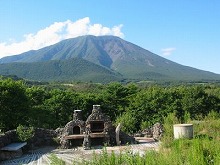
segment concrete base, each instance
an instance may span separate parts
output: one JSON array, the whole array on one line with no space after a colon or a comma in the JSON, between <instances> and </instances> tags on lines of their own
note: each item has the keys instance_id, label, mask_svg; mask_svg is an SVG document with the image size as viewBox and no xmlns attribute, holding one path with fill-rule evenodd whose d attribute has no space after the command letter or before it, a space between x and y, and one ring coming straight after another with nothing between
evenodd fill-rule
<instances>
[{"instance_id":1,"label":"concrete base","mask_svg":"<svg viewBox=\"0 0 220 165\"><path fill-rule=\"evenodd\" d=\"M175 124L174 126L173 124L174 135L174 139L184 138L188 138L189 139L193 138L193 124Z\"/></svg>"}]
</instances>

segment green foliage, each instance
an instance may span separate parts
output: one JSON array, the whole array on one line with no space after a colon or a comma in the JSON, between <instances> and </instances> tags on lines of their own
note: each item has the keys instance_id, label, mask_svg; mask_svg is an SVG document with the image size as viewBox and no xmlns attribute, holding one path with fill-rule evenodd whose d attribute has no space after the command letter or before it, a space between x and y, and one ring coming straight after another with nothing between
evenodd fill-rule
<instances>
[{"instance_id":1,"label":"green foliage","mask_svg":"<svg viewBox=\"0 0 220 165\"><path fill-rule=\"evenodd\" d=\"M193 122L194 126L194 134L199 137L201 136L210 137L211 139L215 139L220 140L219 138L220 136L220 130L219 132L220 124L220 118L216 119L214 119L211 117L212 118L207 118L203 121L198 122L196 121Z\"/></svg>"},{"instance_id":2,"label":"green foliage","mask_svg":"<svg viewBox=\"0 0 220 165\"><path fill-rule=\"evenodd\" d=\"M129 98L133 95L137 93L137 88L136 86L131 84L127 86L125 86L117 82L113 82L108 84L103 92L102 97L102 98L104 102L104 106L102 106L108 110L107 113L110 117L111 115L111 119L114 120L119 116L126 111L126 109L130 103Z\"/></svg>"},{"instance_id":3,"label":"green foliage","mask_svg":"<svg viewBox=\"0 0 220 165\"><path fill-rule=\"evenodd\" d=\"M122 76L119 74L111 70L93 63L88 61L81 58L71 58L73 59L63 60L55 60L43 62L23 63L11 63L1 64L0 67L0 75L16 75L25 79L39 81L50 81L48 82L57 81L69 81L98 82L105 83L113 81L118 81L122 80Z\"/></svg>"},{"instance_id":4,"label":"green foliage","mask_svg":"<svg viewBox=\"0 0 220 165\"><path fill-rule=\"evenodd\" d=\"M138 155L140 154L135 154L129 151L129 150L124 153L120 152L119 154L115 154L113 150L111 153L108 153L105 147L102 151L102 153L100 155L94 154L92 160L90 161L84 161L81 163L75 163L78 164L97 165L122 165L126 164L133 165L143 165L144 163L145 158L140 156Z\"/></svg>"},{"instance_id":5,"label":"green foliage","mask_svg":"<svg viewBox=\"0 0 220 165\"><path fill-rule=\"evenodd\" d=\"M49 92L44 88L40 87L33 86L33 87L26 88L26 94L28 97L30 101L31 111L30 109L28 121L30 125L32 125L36 127L39 127L50 128L48 121L50 121L48 114L50 114L49 110L47 109L46 108L45 101L50 98Z\"/></svg>"},{"instance_id":6,"label":"green foliage","mask_svg":"<svg viewBox=\"0 0 220 165\"><path fill-rule=\"evenodd\" d=\"M4 131L12 129L14 129L20 124L28 124L26 123L28 116L29 104L29 100L25 92L25 90L26 86L24 85L22 81L14 81L11 79L0 79L0 128Z\"/></svg>"},{"instance_id":7,"label":"green foliage","mask_svg":"<svg viewBox=\"0 0 220 165\"><path fill-rule=\"evenodd\" d=\"M197 87L198 86L195 86L191 87L185 88L182 94L182 106L184 111L190 113L192 118L196 119L197 117L197 120L199 116L204 116L208 114L209 112L210 107L209 106L207 103L208 102L207 98L208 99L207 95L204 91L201 86Z\"/></svg>"},{"instance_id":8,"label":"green foliage","mask_svg":"<svg viewBox=\"0 0 220 165\"><path fill-rule=\"evenodd\" d=\"M142 121L140 127L141 130L143 130L150 127L151 126L152 126L151 122L147 121Z\"/></svg>"},{"instance_id":9,"label":"green foliage","mask_svg":"<svg viewBox=\"0 0 220 165\"><path fill-rule=\"evenodd\" d=\"M191 119L190 113L189 112L185 112L184 115L183 120L184 118L184 122L182 123L188 123Z\"/></svg>"},{"instance_id":10,"label":"green foliage","mask_svg":"<svg viewBox=\"0 0 220 165\"><path fill-rule=\"evenodd\" d=\"M220 120L211 118L207 121L195 122L192 121L194 126L194 135L196 138L191 140L183 139L178 140L170 141L168 146L170 151L169 152L168 150L170 159L174 160L178 164L218 164L220 163L219 154L218 154L220 150L219 137ZM167 141L163 141L163 143L167 143ZM167 153L167 149L165 149L164 152L166 151Z\"/></svg>"},{"instance_id":11,"label":"green foliage","mask_svg":"<svg viewBox=\"0 0 220 165\"><path fill-rule=\"evenodd\" d=\"M158 154L158 159L163 159L163 165L166 161L169 164L176 164L180 165L189 164L219 164L220 162L218 154L219 150L219 144L215 141L211 141L208 139L195 139L191 140L181 139L180 140L176 140L171 143L171 147L169 148L169 152L168 150L164 150L159 156Z\"/></svg>"},{"instance_id":12,"label":"green foliage","mask_svg":"<svg viewBox=\"0 0 220 165\"><path fill-rule=\"evenodd\" d=\"M216 165L220 164L220 158L219 154L220 150L219 136L220 128L220 119L214 119L211 117L208 121L202 122L195 124L194 122L195 136L197 138L189 140L190 139L185 139L171 140L167 141L167 139L162 139L163 144L159 149L159 151L146 151L144 155L135 154L128 150L127 152L121 152L118 154L112 153L108 153L106 149L104 149L101 155L94 155L92 161L84 161L83 164L94 165L102 165L100 164L109 165L125 165L123 164L140 165L149 164L156 165L160 164L161 165L194 165L198 164L205 165ZM174 124L178 121L174 114L169 114L164 120L165 124L169 130ZM207 136L197 136L202 132L207 129L208 127ZM167 133L167 128L165 133L171 136L170 132ZM209 116L213 116L211 113Z\"/></svg>"},{"instance_id":13,"label":"green foliage","mask_svg":"<svg viewBox=\"0 0 220 165\"><path fill-rule=\"evenodd\" d=\"M164 133L162 139L163 143L164 141L163 145L165 145L165 146L170 144L173 139L174 136L173 131L173 126L174 124L178 124L179 122L177 118L175 113L170 113L163 119L164 121L163 125Z\"/></svg>"},{"instance_id":14,"label":"green foliage","mask_svg":"<svg viewBox=\"0 0 220 165\"><path fill-rule=\"evenodd\" d=\"M121 153L118 155L104 151L102 156L98 157L90 162L83 162L86 164L91 164L93 163L100 164L104 162L107 164L184 164L220 164L219 150L220 124L219 116L220 104L220 86L198 85L164 87L160 86L151 86L144 88L139 88L134 84L125 85L118 83L112 83L99 86L98 91L94 90L94 86L87 92L78 90L76 91L71 88L45 87L41 87L37 86L29 87L20 81L14 81L10 79L0 79L0 126L3 131L17 128L17 132L21 134L21 140L27 140L31 135L31 130L26 129L21 125L29 125L34 127L55 128L59 126L63 126L72 119L72 114L74 109L82 109L86 118L91 112L93 104L101 104L104 113L109 115L114 123L122 123L122 130L129 133L133 133L141 129L154 124L156 122L162 122L165 130L162 140L164 144L158 153L153 151L147 153L141 157L137 154L129 153ZM181 123L192 122L194 126L194 131L195 139L191 140L177 140L173 141L173 124ZM79 90L80 83L76 86ZM54 159L55 162L60 160Z\"/></svg>"},{"instance_id":15,"label":"green foliage","mask_svg":"<svg viewBox=\"0 0 220 165\"><path fill-rule=\"evenodd\" d=\"M70 116L72 116L74 109L77 109L78 95L72 92L68 91L64 91L56 89L54 89L49 92L49 98L44 101L44 104L45 108L48 112L50 114L51 120L49 121L48 122L52 128L56 128L58 127L66 124L67 123L65 122L70 120Z\"/></svg>"},{"instance_id":16,"label":"green foliage","mask_svg":"<svg viewBox=\"0 0 220 165\"><path fill-rule=\"evenodd\" d=\"M152 125L157 122L162 121L163 117L164 116L165 116L170 112L174 111L173 107L172 106L172 96L167 89L164 89L160 87L150 87L139 92L134 96L131 99L130 103L129 111L132 111L134 115L137 120L137 126L141 127L140 126L143 121L148 121L149 125Z\"/></svg>"},{"instance_id":17,"label":"green foliage","mask_svg":"<svg viewBox=\"0 0 220 165\"><path fill-rule=\"evenodd\" d=\"M219 113L215 111L211 111L205 118L206 121L219 119L220 118L220 114Z\"/></svg>"},{"instance_id":18,"label":"green foliage","mask_svg":"<svg viewBox=\"0 0 220 165\"><path fill-rule=\"evenodd\" d=\"M122 128L121 128L124 132L129 133L130 133L130 134L135 132L136 130L137 132L136 127L136 123L137 125L136 119L133 114L129 113L131 112L126 112L128 113L125 113L117 118L116 121L117 124L120 123L122 124Z\"/></svg>"},{"instance_id":19,"label":"green foliage","mask_svg":"<svg viewBox=\"0 0 220 165\"><path fill-rule=\"evenodd\" d=\"M49 158L51 162L50 165L65 165L66 164L64 160L63 162L63 160L58 158L55 154L51 154Z\"/></svg>"},{"instance_id":20,"label":"green foliage","mask_svg":"<svg viewBox=\"0 0 220 165\"><path fill-rule=\"evenodd\" d=\"M23 141L27 141L28 140L32 137L34 136L34 128L32 127L25 127L21 125L19 125L16 130L16 132L18 136L19 140Z\"/></svg>"},{"instance_id":21,"label":"green foliage","mask_svg":"<svg viewBox=\"0 0 220 165\"><path fill-rule=\"evenodd\" d=\"M57 85L53 84L40 86L26 86L22 81L14 81L10 79L0 79L0 89L1 93L0 98L0 128L3 132L10 129L15 129L19 124L24 125L28 125L36 127L51 128L63 127L66 123L72 119L72 114L75 109L81 109L83 113L84 121L92 111L92 105L96 104L100 104L102 109L105 114L109 115L113 123L123 122L123 131L131 133L147 127L159 122L163 123L166 116L173 112L181 124L192 119L204 119L208 114L217 119L220 107L220 103L219 86L200 85L176 86L165 87L152 85L144 88L139 88L137 84L122 84L115 82L107 84L92 84L76 83L65 85ZM213 111L212 115L208 113Z\"/></svg>"}]
</instances>

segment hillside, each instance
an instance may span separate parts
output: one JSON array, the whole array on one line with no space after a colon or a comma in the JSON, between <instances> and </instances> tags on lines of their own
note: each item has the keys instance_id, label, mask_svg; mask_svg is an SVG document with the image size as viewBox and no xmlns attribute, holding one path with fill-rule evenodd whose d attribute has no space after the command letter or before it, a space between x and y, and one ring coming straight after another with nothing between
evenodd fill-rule
<instances>
[{"instance_id":1,"label":"hillside","mask_svg":"<svg viewBox=\"0 0 220 165\"><path fill-rule=\"evenodd\" d=\"M113 70L117 72L127 79L146 80L185 80L189 81L208 80L220 80L220 75L205 71L200 70L193 68L181 65L166 59L155 54L136 45L126 41L120 38L112 36L102 36L98 37L94 36L83 36L75 38L64 40L58 43L51 46L46 47L39 50L34 50L23 53L18 55L7 57L0 59L0 63L6 63L21 62L25 63L38 62L42 62L54 60L65 60L75 58L80 58L88 61L92 63L108 69ZM2 66L6 67L6 65L0 65L0 71Z\"/></svg>"},{"instance_id":2,"label":"hillside","mask_svg":"<svg viewBox=\"0 0 220 165\"><path fill-rule=\"evenodd\" d=\"M66 60L56 60L44 62L24 63L16 63L0 64L0 75L16 75L23 78L31 80L40 81L85 81L90 82L88 81L107 83L105 82L116 81L120 81L122 78L122 76L108 69L102 67L80 58L72 58L74 59Z\"/></svg>"}]
</instances>

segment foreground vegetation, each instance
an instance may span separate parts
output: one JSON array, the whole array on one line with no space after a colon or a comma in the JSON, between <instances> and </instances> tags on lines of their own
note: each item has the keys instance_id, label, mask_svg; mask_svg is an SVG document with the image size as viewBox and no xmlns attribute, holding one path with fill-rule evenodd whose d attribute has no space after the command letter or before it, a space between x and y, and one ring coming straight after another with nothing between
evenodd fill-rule
<instances>
[{"instance_id":1,"label":"foreground vegetation","mask_svg":"<svg viewBox=\"0 0 220 165\"><path fill-rule=\"evenodd\" d=\"M75 109L81 109L85 118L91 113L92 105L96 104L100 104L105 114L109 115L113 123L123 122L123 130L128 133L133 133L141 129L148 127L157 122L163 122L165 116L171 113L175 113L179 121L183 122L185 114L189 114L190 118L194 120L201 120L211 111L219 113L220 107L220 87L217 85L190 85L168 86L165 87L153 85L147 86L139 86L139 84L133 84L133 83L124 85L114 82L106 85L100 84L84 84L80 83L59 85L31 86L26 84L22 81L14 81L11 79L0 79L0 130L5 131L17 128L19 125L57 129L57 127L63 127L66 123L72 119L72 114Z\"/></svg>"},{"instance_id":2,"label":"foreground vegetation","mask_svg":"<svg viewBox=\"0 0 220 165\"><path fill-rule=\"evenodd\" d=\"M110 155L104 147L102 154L93 156L92 160L88 161L84 161L80 163L73 160L73 164L101 165L143 165L147 164L154 165L212 165L219 165L220 163L220 129L220 119L218 113L211 112L203 121L188 121L194 124L194 139L183 139L173 140L173 132L172 128L174 123L178 121L174 114L170 114L165 119L164 128L165 126L165 132L164 136L162 140L162 144L159 151L148 151L143 155L135 154L128 150L126 153L115 154L113 151ZM59 159L53 154L52 160L52 164L65 164L65 162Z\"/></svg>"},{"instance_id":3,"label":"foreground vegetation","mask_svg":"<svg viewBox=\"0 0 220 165\"><path fill-rule=\"evenodd\" d=\"M14 81L11 79L0 79L0 130L5 131L24 126L51 128L63 127L72 118L73 109L82 109L85 117L91 112L93 104L100 104L104 112L109 115L114 123L123 122L123 130L129 133L132 133L147 127L159 121L163 123L165 131L162 141L162 146L158 152L154 151L148 152L143 156L129 152L117 155L113 153L108 155L105 149L102 155L94 155L94 160L81 162L84 164L112 164L167 164L171 165L202 164L220 164L220 118L219 114L220 106L220 87L217 85L197 85L165 86L167 87L153 85L144 87L141 87L136 84L131 84L123 85L119 83L112 83L104 85L98 84L67 84L58 87L38 86L30 86L21 81ZM191 122L194 124L194 139L190 140L183 139L177 140L173 140L173 135L172 126L176 123L184 123ZM64 164L66 163L52 155L51 158L53 164ZM26 138L21 135L21 138Z\"/></svg>"}]
</instances>

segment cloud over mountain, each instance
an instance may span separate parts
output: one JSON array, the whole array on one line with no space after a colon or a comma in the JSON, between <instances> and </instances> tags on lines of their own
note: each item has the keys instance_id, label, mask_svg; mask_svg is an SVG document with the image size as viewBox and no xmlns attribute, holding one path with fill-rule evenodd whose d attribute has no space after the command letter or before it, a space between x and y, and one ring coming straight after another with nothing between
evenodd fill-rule
<instances>
[{"instance_id":1,"label":"cloud over mountain","mask_svg":"<svg viewBox=\"0 0 220 165\"><path fill-rule=\"evenodd\" d=\"M176 48L172 47L169 48L165 48L161 50L163 56L168 56L172 54L174 50L175 52Z\"/></svg>"},{"instance_id":2,"label":"cloud over mountain","mask_svg":"<svg viewBox=\"0 0 220 165\"><path fill-rule=\"evenodd\" d=\"M93 81L97 82L97 77L90 77L99 74L99 81L104 77L113 77L107 80L128 80L134 81L151 80L156 81L160 80L167 81L193 81L220 80L220 75L185 66L179 64L157 55L136 45L115 36L97 36L87 35L61 41L53 45L34 51L29 51L21 54L0 59L0 75L16 75L20 77L40 81L54 80L59 81L69 80L80 81L82 77L86 78L86 81ZM168 53L175 49L171 47L163 50ZM73 62L75 58L83 60L83 62L77 63ZM78 77L73 78L76 73ZM57 33L57 28L53 28ZM91 66L89 70L87 66ZM79 72L84 74L78 74Z\"/></svg>"},{"instance_id":3,"label":"cloud over mountain","mask_svg":"<svg viewBox=\"0 0 220 165\"><path fill-rule=\"evenodd\" d=\"M36 50L57 43L62 40L79 36L86 35L93 35L97 36L106 35L111 35L120 37L124 38L124 34L121 32L122 24L111 27L106 27L101 24L92 24L89 17L85 17L74 22L70 20L69 20L62 22L55 22L49 26L45 28L38 31L39 32L29 34L25 34L24 37L23 41L19 42L14 42L10 43L4 42L5 43L0 43L0 58L7 56L21 53L30 50Z\"/></svg>"}]
</instances>

